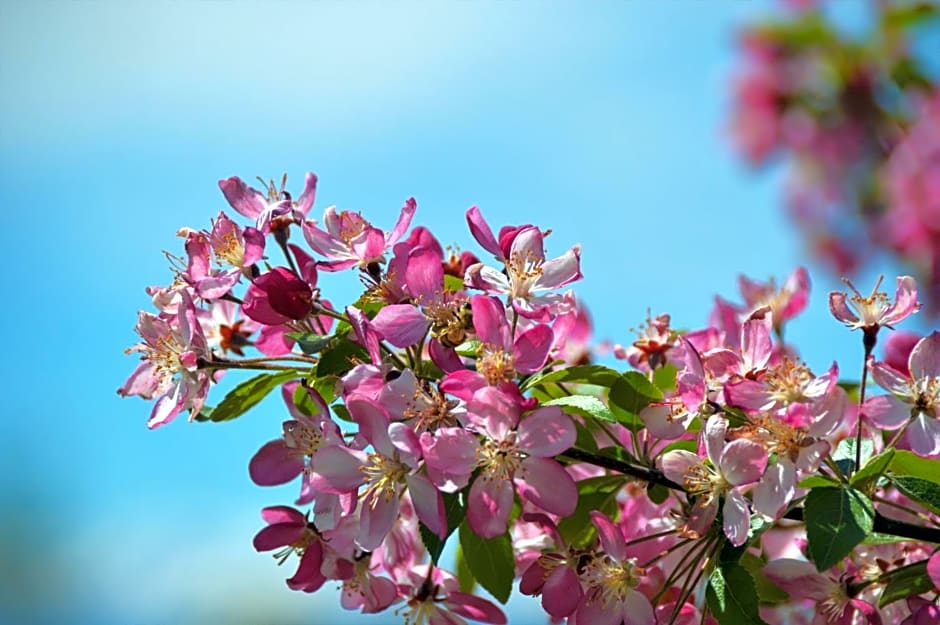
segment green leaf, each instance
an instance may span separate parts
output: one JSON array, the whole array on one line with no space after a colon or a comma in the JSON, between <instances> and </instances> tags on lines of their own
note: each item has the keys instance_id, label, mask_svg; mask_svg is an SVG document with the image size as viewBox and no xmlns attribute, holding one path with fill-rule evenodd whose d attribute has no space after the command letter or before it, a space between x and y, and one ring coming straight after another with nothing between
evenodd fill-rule
<instances>
[{"instance_id":1,"label":"green leaf","mask_svg":"<svg viewBox=\"0 0 940 625\"><path fill-rule=\"evenodd\" d=\"M594 540L596 536L596 529L590 518L590 512L596 510L614 518L618 510L617 497L627 480L625 476L614 475L590 478L577 482L579 498L577 506L573 514L561 520L558 524L559 531L569 546L576 548L587 548Z\"/></svg>"},{"instance_id":2,"label":"green leaf","mask_svg":"<svg viewBox=\"0 0 940 625\"><path fill-rule=\"evenodd\" d=\"M333 375L324 377L315 377L311 383L314 388L328 405L332 403L337 398L337 387L340 383L338 377Z\"/></svg>"},{"instance_id":3,"label":"green leaf","mask_svg":"<svg viewBox=\"0 0 940 625\"><path fill-rule=\"evenodd\" d=\"M260 402L263 398L280 385L299 376L296 371L289 370L275 373L262 374L239 384L211 411L210 419L214 422L228 421L237 418Z\"/></svg>"},{"instance_id":4,"label":"green leaf","mask_svg":"<svg viewBox=\"0 0 940 625\"><path fill-rule=\"evenodd\" d=\"M869 459L869 461L863 465L861 469L850 478L850 484L854 487L860 490L864 490L876 482L880 477L891 462L895 454L895 449L889 449Z\"/></svg>"},{"instance_id":5,"label":"green leaf","mask_svg":"<svg viewBox=\"0 0 940 625\"><path fill-rule=\"evenodd\" d=\"M201 409L197 414L193 415L193 420L198 422L202 422L211 421L211 415L214 410L214 406L203 405Z\"/></svg>"},{"instance_id":6,"label":"green leaf","mask_svg":"<svg viewBox=\"0 0 940 625\"><path fill-rule=\"evenodd\" d=\"M831 478L819 475L813 475L802 480L798 483L798 487L803 488L813 488L823 486L837 486L839 482Z\"/></svg>"},{"instance_id":7,"label":"green leaf","mask_svg":"<svg viewBox=\"0 0 940 625\"><path fill-rule=\"evenodd\" d=\"M747 569L735 562L714 569L709 579L706 594L709 609L720 625L767 625L759 616L759 600L754 581Z\"/></svg>"},{"instance_id":8,"label":"green leaf","mask_svg":"<svg viewBox=\"0 0 940 625\"><path fill-rule=\"evenodd\" d=\"M436 565L446 543L447 538L457 529L465 517L465 508L461 505L458 493L442 493L448 530L443 540L421 522L419 526L422 541L431 558L432 562Z\"/></svg>"},{"instance_id":9,"label":"green leaf","mask_svg":"<svg viewBox=\"0 0 940 625\"><path fill-rule=\"evenodd\" d=\"M904 450L897 450L889 465L888 469L894 476L906 476L915 477L940 484L940 460L923 458L910 451Z\"/></svg>"},{"instance_id":10,"label":"green leaf","mask_svg":"<svg viewBox=\"0 0 940 625\"><path fill-rule=\"evenodd\" d=\"M564 382L583 384L587 384L609 388L622 376L614 369L598 365L580 365L542 374L536 374L526 380L521 387L523 391L536 386L553 383Z\"/></svg>"},{"instance_id":11,"label":"green leaf","mask_svg":"<svg viewBox=\"0 0 940 625\"><path fill-rule=\"evenodd\" d=\"M319 407L315 401L311 398L307 389L302 384L298 384L294 390L292 398L296 408L304 415L312 417L317 415L319 411Z\"/></svg>"},{"instance_id":12,"label":"green leaf","mask_svg":"<svg viewBox=\"0 0 940 625\"><path fill-rule=\"evenodd\" d=\"M575 414L586 417L590 417L609 422L616 422L616 418L610 410L601 400L596 397L587 395L571 395L547 401L542 405L559 406L568 414Z\"/></svg>"},{"instance_id":13,"label":"green leaf","mask_svg":"<svg viewBox=\"0 0 940 625\"><path fill-rule=\"evenodd\" d=\"M462 278L454 276L449 274L444 274L444 289L447 290L456 292L460 291L464 289L464 282Z\"/></svg>"},{"instance_id":14,"label":"green leaf","mask_svg":"<svg viewBox=\"0 0 940 625\"><path fill-rule=\"evenodd\" d=\"M354 367L357 362L369 362L369 354L363 347L348 340L342 340L333 347L323 352L317 365L316 370L317 377L323 377L331 375L341 376Z\"/></svg>"},{"instance_id":15,"label":"green leaf","mask_svg":"<svg viewBox=\"0 0 940 625\"><path fill-rule=\"evenodd\" d=\"M582 450L590 452L596 452L598 448L595 437L591 429L585 425L575 421L575 425L577 436L575 443L575 447Z\"/></svg>"},{"instance_id":16,"label":"green leaf","mask_svg":"<svg viewBox=\"0 0 940 625\"><path fill-rule=\"evenodd\" d=\"M466 593L472 593L476 585L476 581L471 571L464 555L462 547L458 544L456 548L455 559L455 571L459 586L460 591Z\"/></svg>"},{"instance_id":17,"label":"green leaf","mask_svg":"<svg viewBox=\"0 0 940 625\"><path fill-rule=\"evenodd\" d=\"M460 544L469 570L481 586L500 602L505 604L510 595L515 574L515 563L511 540L508 533L489 539L479 537L470 527L466 519L460 526L459 532Z\"/></svg>"},{"instance_id":18,"label":"green leaf","mask_svg":"<svg viewBox=\"0 0 940 625\"><path fill-rule=\"evenodd\" d=\"M675 365L668 363L664 366L658 367L653 371L653 384L663 392L674 390L676 389L676 378L678 370Z\"/></svg>"},{"instance_id":19,"label":"green leaf","mask_svg":"<svg viewBox=\"0 0 940 625\"><path fill-rule=\"evenodd\" d=\"M315 354L327 348L335 340L335 336L325 336L313 333L294 332L283 335L287 338L295 341L302 351L306 354Z\"/></svg>"},{"instance_id":20,"label":"green leaf","mask_svg":"<svg viewBox=\"0 0 940 625\"><path fill-rule=\"evenodd\" d=\"M331 407L334 412L339 419L351 423L355 423L355 420L351 416L347 408L344 404L335 404L331 406Z\"/></svg>"},{"instance_id":21,"label":"green leaf","mask_svg":"<svg viewBox=\"0 0 940 625\"><path fill-rule=\"evenodd\" d=\"M654 484L647 487L647 495L650 501L657 505L661 504L667 500L670 495L670 489L660 484Z\"/></svg>"},{"instance_id":22,"label":"green leaf","mask_svg":"<svg viewBox=\"0 0 940 625\"><path fill-rule=\"evenodd\" d=\"M778 604L786 601L789 597L788 593L778 587L763 573L763 569L766 563L763 559L749 552L745 552L741 557L740 564L749 572L753 579L756 591L762 604Z\"/></svg>"},{"instance_id":23,"label":"green leaf","mask_svg":"<svg viewBox=\"0 0 940 625\"><path fill-rule=\"evenodd\" d=\"M811 490L806 498L804 518L806 523L809 556L819 571L824 571L840 561L871 533L874 520L874 508L870 500L861 492L851 488L829 487L819 487Z\"/></svg>"},{"instance_id":24,"label":"green leaf","mask_svg":"<svg viewBox=\"0 0 940 625\"><path fill-rule=\"evenodd\" d=\"M940 486L934 482L915 477L900 477L896 476L893 480L896 487L906 496L922 504L936 514L940 514Z\"/></svg>"},{"instance_id":25,"label":"green leaf","mask_svg":"<svg viewBox=\"0 0 940 625\"><path fill-rule=\"evenodd\" d=\"M608 397L610 409L617 418L618 422L634 430L644 426L639 417L639 413L652 402L661 400L663 396L662 392L641 374L634 371L627 371L611 387Z\"/></svg>"},{"instance_id":26,"label":"green leaf","mask_svg":"<svg viewBox=\"0 0 940 625\"><path fill-rule=\"evenodd\" d=\"M887 29L905 29L937 16L938 14L938 8L929 2L910 2L894 5L889 5L884 8L882 15L882 24Z\"/></svg>"},{"instance_id":27,"label":"green leaf","mask_svg":"<svg viewBox=\"0 0 940 625\"><path fill-rule=\"evenodd\" d=\"M836 462L843 474L847 475L855 472L856 442L856 438L846 438L840 442L832 457ZM874 450L874 443L872 439L863 438L861 441L861 452L860 456L862 465L864 465L872 455Z\"/></svg>"},{"instance_id":28,"label":"green leaf","mask_svg":"<svg viewBox=\"0 0 940 625\"><path fill-rule=\"evenodd\" d=\"M879 608L910 596L926 593L935 590L933 583L926 570L927 560L919 562L890 571L886 576L888 582L879 600Z\"/></svg>"},{"instance_id":29,"label":"green leaf","mask_svg":"<svg viewBox=\"0 0 940 625\"><path fill-rule=\"evenodd\" d=\"M478 339L474 339L463 342L454 349L460 356L467 357L477 357L483 342Z\"/></svg>"}]
</instances>

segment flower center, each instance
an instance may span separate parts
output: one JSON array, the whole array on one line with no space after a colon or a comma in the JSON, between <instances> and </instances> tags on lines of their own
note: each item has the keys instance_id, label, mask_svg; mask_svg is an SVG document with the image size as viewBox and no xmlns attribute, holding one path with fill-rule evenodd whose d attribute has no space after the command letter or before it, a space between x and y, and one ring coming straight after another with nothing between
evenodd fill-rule
<instances>
[{"instance_id":1,"label":"flower center","mask_svg":"<svg viewBox=\"0 0 940 625\"><path fill-rule=\"evenodd\" d=\"M700 502L703 507L708 505L722 493L729 489L730 485L721 474L711 467L701 462L689 468L684 479L684 486L689 495L701 497Z\"/></svg>"},{"instance_id":2,"label":"flower center","mask_svg":"<svg viewBox=\"0 0 940 625\"><path fill-rule=\"evenodd\" d=\"M770 387L772 395L777 401L787 404L807 401L809 398L805 394L805 387L814 377L808 367L794 363L789 358L785 358L784 362L770 371L765 380Z\"/></svg>"},{"instance_id":3,"label":"flower center","mask_svg":"<svg viewBox=\"0 0 940 625\"><path fill-rule=\"evenodd\" d=\"M339 230L336 236L348 244L365 230L367 222L362 218L361 214L348 211L341 211L339 215Z\"/></svg>"},{"instance_id":4,"label":"flower center","mask_svg":"<svg viewBox=\"0 0 940 625\"><path fill-rule=\"evenodd\" d=\"M596 589L595 597L605 606L624 602L629 593L634 592L634 588L640 583L643 569L636 567L636 559L629 559L619 563L608 556L596 556L587 565L582 574L582 579L590 589Z\"/></svg>"},{"instance_id":5,"label":"flower center","mask_svg":"<svg viewBox=\"0 0 940 625\"><path fill-rule=\"evenodd\" d=\"M501 347L489 343L485 343L480 346L476 363L477 370L486 378L489 385L494 386L501 382L511 382L515 377L514 358L512 354L507 352Z\"/></svg>"},{"instance_id":6,"label":"flower center","mask_svg":"<svg viewBox=\"0 0 940 625\"><path fill-rule=\"evenodd\" d=\"M365 498L371 496L373 507L377 502L379 497L383 497L386 502L399 495L400 486L408 472L408 468L397 460L372 452L368 457L368 463L361 468L366 477L368 485L364 494Z\"/></svg>"},{"instance_id":7,"label":"flower center","mask_svg":"<svg viewBox=\"0 0 940 625\"><path fill-rule=\"evenodd\" d=\"M542 267L544 259L537 256L530 250L526 250L524 254L517 251L512 253L507 262L507 268L510 275L512 286L512 296L518 298L524 298L529 295L532 285L543 273Z\"/></svg>"},{"instance_id":8,"label":"flower center","mask_svg":"<svg viewBox=\"0 0 940 625\"><path fill-rule=\"evenodd\" d=\"M477 464L482 470L485 478L507 480L512 479L523 459L523 455L517 444L515 432L510 432L504 440L498 441L488 438L477 450Z\"/></svg>"},{"instance_id":9,"label":"flower center","mask_svg":"<svg viewBox=\"0 0 940 625\"><path fill-rule=\"evenodd\" d=\"M236 267L241 267L244 262L244 255L245 251L244 247L233 229L219 236L213 237L212 244L213 252L219 265L227 264Z\"/></svg>"},{"instance_id":10,"label":"flower center","mask_svg":"<svg viewBox=\"0 0 940 625\"><path fill-rule=\"evenodd\" d=\"M456 419L450 412L460 404L457 400L448 400L439 389L419 387L415 389L412 399L404 410L403 414L406 419L416 419L415 429L419 431L424 430L433 431L441 427L448 427L456 425Z\"/></svg>"},{"instance_id":11,"label":"flower center","mask_svg":"<svg viewBox=\"0 0 940 625\"><path fill-rule=\"evenodd\" d=\"M320 430L308 426L298 421L290 421L285 424L283 428L283 435L285 443L288 447L305 456L311 456L325 443L325 438Z\"/></svg>"}]
</instances>

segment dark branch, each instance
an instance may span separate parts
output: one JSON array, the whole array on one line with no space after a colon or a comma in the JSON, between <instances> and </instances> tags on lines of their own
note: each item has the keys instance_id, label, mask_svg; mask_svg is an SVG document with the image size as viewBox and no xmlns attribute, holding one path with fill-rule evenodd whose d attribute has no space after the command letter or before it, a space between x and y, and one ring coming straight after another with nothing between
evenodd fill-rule
<instances>
[{"instance_id":1,"label":"dark branch","mask_svg":"<svg viewBox=\"0 0 940 625\"><path fill-rule=\"evenodd\" d=\"M658 469L630 463L574 448L570 448L563 453L563 458L587 463L634 477L652 484L658 484L674 490L685 491L682 486L670 480ZM874 521L873 531L880 533L920 541L940 544L940 529L920 526L888 518L876 511ZM800 521L804 520L803 508L794 508L785 513L784 518Z\"/></svg>"}]
</instances>

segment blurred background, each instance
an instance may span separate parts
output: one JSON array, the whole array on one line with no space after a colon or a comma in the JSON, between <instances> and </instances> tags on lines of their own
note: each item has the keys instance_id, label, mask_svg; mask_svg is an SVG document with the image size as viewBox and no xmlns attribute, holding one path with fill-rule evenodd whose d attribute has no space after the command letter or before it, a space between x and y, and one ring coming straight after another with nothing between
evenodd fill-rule
<instances>
[{"instance_id":1,"label":"blurred background","mask_svg":"<svg viewBox=\"0 0 940 625\"><path fill-rule=\"evenodd\" d=\"M291 502L295 488L261 489L250 484L246 463L260 445L279 434L282 408L276 396L234 423L187 424L183 418L152 433L144 427L151 405L115 394L137 361L121 352L133 343L137 309L151 309L145 286L167 284L172 276L161 250L182 253L178 227L204 228L226 204L216 185L220 178L288 175L295 196L307 170L320 176L314 217L329 205L360 211L380 227L390 228L407 196L419 202L414 225L427 225L443 242L480 252L467 230L463 212L476 203L492 225L532 222L552 230L550 256L581 242L584 279L576 288L593 314L596 338L629 344L648 312L671 312L677 328L703 325L716 293L738 302L737 274L781 280L806 260L779 203L780 168L755 173L734 156L726 134L737 28L751 18L779 8L770 2L451 2L445 3L57 2L0 0L0 232L11 278L1 315L10 357L2 366L7 389L0 410L0 623L383 623L393 616L364 617L342 611L331 588L310 596L289 591L283 581L293 573L250 547L263 506ZM825 293L839 283L810 266L814 292L807 312L787 330L810 366L822 370L837 356L852 376L860 363L860 341L828 316ZM354 299L360 285L350 273L327 282L325 295L335 303ZM539 623L544 618L524 596L509 603L510 623ZM851 29L865 16L844 2L840 21Z\"/></svg>"}]
</instances>

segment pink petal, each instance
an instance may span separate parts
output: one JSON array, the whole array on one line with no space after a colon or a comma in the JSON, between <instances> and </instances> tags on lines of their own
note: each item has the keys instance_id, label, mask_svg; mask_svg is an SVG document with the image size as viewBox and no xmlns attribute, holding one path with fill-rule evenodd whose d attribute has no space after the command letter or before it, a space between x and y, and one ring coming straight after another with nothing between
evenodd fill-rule
<instances>
[{"instance_id":1,"label":"pink petal","mask_svg":"<svg viewBox=\"0 0 940 625\"><path fill-rule=\"evenodd\" d=\"M940 590L940 552L936 552L929 558L926 569L928 575L936 588Z\"/></svg>"},{"instance_id":2,"label":"pink petal","mask_svg":"<svg viewBox=\"0 0 940 625\"><path fill-rule=\"evenodd\" d=\"M426 247L420 247L413 250L408 254L406 270L404 278L408 291L422 305L426 305L440 298L444 280L443 269L440 255L436 250Z\"/></svg>"},{"instance_id":3,"label":"pink petal","mask_svg":"<svg viewBox=\"0 0 940 625\"><path fill-rule=\"evenodd\" d=\"M446 535L448 530L442 495L425 476L418 474L412 474L407 477L407 487L415 507L415 511L420 521L439 537L443 539Z\"/></svg>"},{"instance_id":4,"label":"pink petal","mask_svg":"<svg viewBox=\"0 0 940 625\"><path fill-rule=\"evenodd\" d=\"M725 446L718 464L722 473L727 481L734 486L756 482L764 473L768 459L767 452L763 446L753 441L746 439L738 439Z\"/></svg>"},{"instance_id":5,"label":"pink petal","mask_svg":"<svg viewBox=\"0 0 940 625\"><path fill-rule=\"evenodd\" d=\"M392 230L385 239L385 245L391 246L398 242L408 228L411 222L416 209L416 202L414 198L409 198L405 203L401 209L398 220Z\"/></svg>"},{"instance_id":6,"label":"pink petal","mask_svg":"<svg viewBox=\"0 0 940 625\"><path fill-rule=\"evenodd\" d=\"M510 431L517 425L521 411L519 398L497 387L485 386L474 393L472 398L467 407L468 417L478 424L482 426L491 437L498 441L504 440Z\"/></svg>"},{"instance_id":7,"label":"pink petal","mask_svg":"<svg viewBox=\"0 0 940 625\"><path fill-rule=\"evenodd\" d=\"M491 602L479 597L457 591L449 592L444 604L455 613L473 620L494 625L506 625L507 619L501 610Z\"/></svg>"},{"instance_id":8,"label":"pink petal","mask_svg":"<svg viewBox=\"0 0 940 625\"><path fill-rule=\"evenodd\" d=\"M934 415L927 415L921 411L908 427L906 438L912 450L919 455L927 457L931 457L940 453L940 424Z\"/></svg>"},{"instance_id":9,"label":"pink petal","mask_svg":"<svg viewBox=\"0 0 940 625\"><path fill-rule=\"evenodd\" d=\"M573 446L577 435L575 427L570 418L558 406L547 406L538 409L520 422L518 429L518 442L520 449L531 455L546 458L554 457Z\"/></svg>"},{"instance_id":10,"label":"pink petal","mask_svg":"<svg viewBox=\"0 0 940 625\"><path fill-rule=\"evenodd\" d=\"M742 354L745 367L750 371L760 370L765 368L772 354L772 342L767 324L764 320L752 319L745 322L742 326L741 338Z\"/></svg>"},{"instance_id":11,"label":"pink petal","mask_svg":"<svg viewBox=\"0 0 940 625\"><path fill-rule=\"evenodd\" d=\"M651 404L640 411L639 417L643 422L650 434L657 438L669 440L676 439L683 435L686 430L686 419L678 418L674 418L672 406L669 404Z\"/></svg>"},{"instance_id":12,"label":"pink petal","mask_svg":"<svg viewBox=\"0 0 940 625\"><path fill-rule=\"evenodd\" d=\"M273 486L287 483L294 479L304 470L304 459L293 450L287 447L283 439L277 439L264 444L249 462L249 473L253 482L260 486Z\"/></svg>"},{"instance_id":13,"label":"pink petal","mask_svg":"<svg viewBox=\"0 0 940 625\"><path fill-rule=\"evenodd\" d=\"M864 415L870 422L883 429L894 430L900 427L910 419L912 406L894 396L874 396L866 398L863 409Z\"/></svg>"},{"instance_id":14,"label":"pink petal","mask_svg":"<svg viewBox=\"0 0 940 625\"><path fill-rule=\"evenodd\" d=\"M227 179L218 181L219 186L229 204L238 212L246 217L252 218L256 218L264 211L267 206L264 196L256 190L247 186L247 184L238 177L233 176Z\"/></svg>"},{"instance_id":15,"label":"pink petal","mask_svg":"<svg viewBox=\"0 0 940 625\"><path fill-rule=\"evenodd\" d=\"M318 540L310 544L305 550L300 562L300 564L294 576L287 580L287 586L293 590L301 590L305 592L314 592L320 588L326 580L325 576L321 573L321 568L323 560L323 550L322 543Z\"/></svg>"},{"instance_id":16,"label":"pink petal","mask_svg":"<svg viewBox=\"0 0 940 625\"><path fill-rule=\"evenodd\" d=\"M725 447L725 439L728 427L728 420L720 416L712 416L706 421L704 434L703 438L708 458L714 467L719 467L722 451Z\"/></svg>"},{"instance_id":17,"label":"pink petal","mask_svg":"<svg viewBox=\"0 0 940 625\"><path fill-rule=\"evenodd\" d=\"M308 214L315 200L317 184L318 180L316 175L309 171L305 177L305 182L303 191L296 201L298 211L304 216Z\"/></svg>"},{"instance_id":18,"label":"pink petal","mask_svg":"<svg viewBox=\"0 0 940 625\"><path fill-rule=\"evenodd\" d=\"M427 317L418 309L414 306L409 304L397 304L384 306L371 321L373 327L384 339L393 345L400 348L408 347L417 343L423 338L427 331L429 323Z\"/></svg>"},{"instance_id":19,"label":"pink petal","mask_svg":"<svg viewBox=\"0 0 940 625\"><path fill-rule=\"evenodd\" d=\"M513 347L513 352L515 368L519 373L532 373L542 368L545 364L554 336L550 327L545 325L537 325L523 333L517 338Z\"/></svg>"},{"instance_id":20,"label":"pink petal","mask_svg":"<svg viewBox=\"0 0 940 625\"><path fill-rule=\"evenodd\" d=\"M611 522L609 518L601 512L591 510L590 515L593 523L597 529L598 535L603 551L605 552L617 562L623 562L626 558L626 544L622 533L618 526Z\"/></svg>"},{"instance_id":21,"label":"pink petal","mask_svg":"<svg viewBox=\"0 0 940 625\"><path fill-rule=\"evenodd\" d=\"M561 287L583 278L580 269L580 258L581 248L577 244L559 257L546 262L542 266L542 273L533 285L533 289L552 289Z\"/></svg>"},{"instance_id":22,"label":"pink petal","mask_svg":"<svg viewBox=\"0 0 940 625\"><path fill-rule=\"evenodd\" d=\"M579 625L585 624L590 625L621 625L623 618L621 605L608 604L597 598L593 598L590 593L582 601L575 614L576 623ZM651 625L656 621L648 621Z\"/></svg>"},{"instance_id":23,"label":"pink petal","mask_svg":"<svg viewBox=\"0 0 940 625\"><path fill-rule=\"evenodd\" d=\"M940 332L934 331L929 335L920 340L912 350L909 361L909 367L912 379L917 380L940 377Z\"/></svg>"},{"instance_id":24,"label":"pink petal","mask_svg":"<svg viewBox=\"0 0 940 625\"><path fill-rule=\"evenodd\" d=\"M306 518L301 512L289 506L272 506L262 509L261 514L262 518L270 525L282 523L291 523L302 526L306 526Z\"/></svg>"},{"instance_id":25,"label":"pink petal","mask_svg":"<svg viewBox=\"0 0 940 625\"><path fill-rule=\"evenodd\" d=\"M360 467L364 465L364 458L353 450L335 445L330 445L319 450L317 454L317 464L314 475L317 485L329 492L339 494L356 491L365 479Z\"/></svg>"},{"instance_id":26,"label":"pink petal","mask_svg":"<svg viewBox=\"0 0 940 625\"><path fill-rule=\"evenodd\" d=\"M254 548L258 551L268 551L289 545L295 543L303 536L306 531L306 525L300 525L292 523L280 523L269 525L264 528L254 537L253 542Z\"/></svg>"},{"instance_id":27,"label":"pink petal","mask_svg":"<svg viewBox=\"0 0 940 625\"><path fill-rule=\"evenodd\" d=\"M314 251L329 259L340 260L347 260L350 256L348 248L345 243L335 238L328 233L315 226L312 221L305 221L302 227L303 234L307 242Z\"/></svg>"},{"instance_id":28,"label":"pink petal","mask_svg":"<svg viewBox=\"0 0 940 625\"><path fill-rule=\"evenodd\" d=\"M896 395L909 398L912 397L911 383L911 379L904 376L892 367L888 366L883 363L875 363L870 366L871 374L876 383L884 389Z\"/></svg>"},{"instance_id":29,"label":"pink petal","mask_svg":"<svg viewBox=\"0 0 940 625\"><path fill-rule=\"evenodd\" d=\"M523 460L515 477L515 482L522 496L546 511L563 517L572 514L577 506L578 498L577 487L573 479L556 460L529 456Z\"/></svg>"},{"instance_id":30,"label":"pink petal","mask_svg":"<svg viewBox=\"0 0 940 625\"><path fill-rule=\"evenodd\" d=\"M124 384L117 392L122 396L139 395L144 398L150 399L156 391L159 385L159 379L154 376L152 367L149 362L144 362L138 366Z\"/></svg>"},{"instance_id":31,"label":"pink petal","mask_svg":"<svg viewBox=\"0 0 940 625\"><path fill-rule=\"evenodd\" d=\"M484 295L478 295L471 298L472 318L473 324L479 338L482 342L504 348L508 348L511 343L509 334L510 330L504 306L497 299Z\"/></svg>"},{"instance_id":32,"label":"pink petal","mask_svg":"<svg viewBox=\"0 0 940 625\"><path fill-rule=\"evenodd\" d=\"M488 293L498 294L503 293L508 293L511 288L509 281L505 274L493 268L480 263L476 263L469 266L466 270L463 277L465 288L472 289L478 289Z\"/></svg>"},{"instance_id":33,"label":"pink petal","mask_svg":"<svg viewBox=\"0 0 940 625\"><path fill-rule=\"evenodd\" d=\"M779 318L778 323L793 318L805 309L809 299L810 283L808 272L805 267L799 267L789 276L783 288L790 294L784 307L776 313Z\"/></svg>"},{"instance_id":34,"label":"pink petal","mask_svg":"<svg viewBox=\"0 0 940 625\"><path fill-rule=\"evenodd\" d=\"M361 508L359 534L357 540L358 545L365 551L373 551L380 545L393 526L399 514L400 505L398 496L387 497L380 492L367 496L363 501Z\"/></svg>"},{"instance_id":35,"label":"pink petal","mask_svg":"<svg viewBox=\"0 0 940 625\"><path fill-rule=\"evenodd\" d=\"M491 538L501 535L506 532L509 515L511 511L513 500L513 488L509 481L497 478L491 478L484 475L476 479L471 486L468 499L467 514L468 522L475 533L484 538Z\"/></svg>"},{"instance_id":36,"label":"pink petal","mask_svg":"<svg viewBox=\"0 0 940 625\"><path fill-rule=\"evenodd\" d=\"M830 292L829 297L829 304L830 310L834 317L839 321L849 325L857 323L859 319L850 309L846 303L847 294L843 292Z\"/></svg>"},{"instance_id":37,"label":"pink petal","mask_svg":"<svg viewBox=\"0 0 940 625\"><path fill-rule=\"evenodd\" d=\"M555 568L544 582L541 603L546 612L555 619L565 618L573 613L577 607L583 595L583 591L577 575L571 567L562 565Z\"/></svg>"},{"instance_id":38,"label":"pink petal","mask_svg":"<svg viewBox=\"0 0 940 625\"><path fill-rule=\"evenodd\" d=\"M750 523L750 515L747 502L741 494L735 490L731 490L726 495L723 510L723 529L730 542L735 546L740 546L746 541Z\"/></svg>"},{"instance_id":39,"label":"pink petal","mask_svg":"<svg viewBox=\"0 0 940 625\"><path fill-rule=\"evenodd\" d=\"M796 474L793 466L790 462L781 461L767 468L765 474L753 491L753 506L756 511L763 515L772 519L777 519L782 515L786 507L795 496Z\"/></svg>"},{"instance_id":40,"label":"pink petal","mask_svg":"<svg viewBox=\"0 0 940 625\"><path fill-rule=\"evenodd\" d=\"M899 276L897 279L897 284L894 303L889 310L884 313L881 320L882 325L892 326L919 310L920 306L917 300L917 289L915 281L911 276Z\"/></svg>"},{"instance_id":41,"label":"pink petal","mask_svg":"<svg viewBox=\"0 0 940 625\"><path fill-rule=\"evenodd\" d=\"M793 597L813 599L817 601L827 599L836 584L831 580L816 571L815 566L805 561L785 558L781 558L768 563L763 570L764 574L775 584Z\"/></svg>"},{"instance_id":42,"label":"pink petal","mask_svg":"<svg viewBox=\"0 0 940 625\"><path fill-rule=\"evenodd\" d=\"M650 625L656 622L652 606L646 596L636 590L628 590L622 606L622 617L625 625Z\"/></svg>"},{"instance_id":43,"label":"pink petal","mask_svg":"<svg viewBox=\"0 0 940 625\"><path fill-rule=\"evenodd\" d=\"M503 260L503 254L498 243L489 226L480 212L477 206L472 206L467 212L466 217L471 233L480 245L492 254L498 259Z\"/></svg>"},{"instance_id":44,"label":"pink petal","mask_svg":"<svg viewBox=\"0 0 940 625\"><path fill-rule=\"evenodd\" d=\"M661 464L662 471L668 479L679 484L683 484L690 469L700 464L702 461L696 454L683 450L673 450L665 453L662 457Z\"/></svg>"},{"instance_id":45,"label":"pink petal","mask_svg":"<svg viewBox=\"0 0 940 625\"><path fill-rule=\"evenodd\" d=\"M352 306L347 306L346 311L347 317L353 329L358 342L365 347L369 354L373 364L377 365L381 365L381 360L380 339L370 320L362 311Z\"/></svg>"},{"instance_id":46,"label":"pink petal","mask_svg":"<svg viewBox=\"0 0 940 625\"><path fill-rule=\"evenodd\" d=\"M462 428L455 427L451 428L442 428L433 434L429 432L422 433L420 440L429 477L435 485L447 492L455 492L466 485L476 463L476 453L479 446L477 438Z\"/></svg>"}]
</instances>

